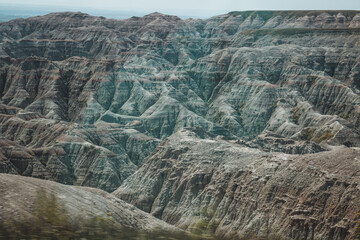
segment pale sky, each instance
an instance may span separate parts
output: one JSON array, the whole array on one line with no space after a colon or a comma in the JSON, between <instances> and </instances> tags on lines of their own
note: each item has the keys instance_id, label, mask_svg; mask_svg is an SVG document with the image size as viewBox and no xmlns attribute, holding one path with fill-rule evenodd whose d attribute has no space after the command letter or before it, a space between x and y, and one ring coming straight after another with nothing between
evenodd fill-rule
<instances>
[{"instance_id":1,"label":"pale sky","mask_svg":"<svg viewBox=\"0 0 360 240\"><path fill-rule=\"evenodd\" d=\"M226 13L230 11L259 10L336 10L360 10L360 0L146 0L62 0L0 0L0 4L22 4L25 8L25 5L41 5L53 8L59 7L61 11L65 9L81 11L86 12L87 9L105 10L114 11L127 11L152 12L157 11L170 14L178 14L187 15L192 14L207 15L211 16L217 14Z\"/></svg>"}]
</instances>

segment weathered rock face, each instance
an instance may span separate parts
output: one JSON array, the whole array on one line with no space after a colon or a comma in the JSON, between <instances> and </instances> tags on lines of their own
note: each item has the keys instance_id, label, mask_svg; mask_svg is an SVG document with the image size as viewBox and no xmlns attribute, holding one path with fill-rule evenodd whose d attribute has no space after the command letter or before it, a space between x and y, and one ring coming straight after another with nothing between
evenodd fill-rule
<instances>
[{"instance_id":1,"label":"weathered rock face","mask_svg":"<svg viewBox=\"0 0 360 240\"><path fill-rule=\"evenodd\" d=\"M111 192L118 188L116 194L158 217L186 228L197 216L219 224L216 228L219 235L228 231L265 233L269 229L294 238L344 239L353 237L353 215L359 206L357 192L359 161L356 157L360 141L360 13L355 11L299 11L295 12L234 12L204 20L196 19L182 19L157 13L125 20L112 20L80 13L55 13L43 16L0 23L0 172L17 174L53 180L68 184L96 187ZM337 180L326 184L325 175L336 175ZM196 133L183 132L184 127L195 129Z\"/></svg>"},{"instance_id":2,"label":"weathered rock face","mask_svg":"<svg viewBox=\"0 0 360 240\"><path fill-rule=\"evenodd\" d=\"M20 174L45 178L67 183L98 187L110 191L114 190L131 174L162 140L184 127L200 127L209 133L230 138L245 138L245 142L254 138L249 146L256 146L266 151L280 151L290 153L310 153L326 150L316 144L359 146L360 107L359 85L359 39L360 13L352 11L311 12L234 12L205 20L193 19L182 20L176 17L155 13L140 18L136 17L121 21L95 17L80 13L57 13L26 19L20 19L0 24L0 109L1 135L7 147L1 148L3 172L16 172ZM274 140L255 138L263 133L268 133L294 142L284 148ZM12 150L19 152L16 156L12 154Z\"/></svg>"},{"instance_id":3,"label":"weathered rock face","mask_svg":"<svg viewBox=\"0 0 360 240\"><path fill-rule=\"evenodd\" d=\"M292 239L354 239L357 212L360 208L359 178L360 174L359 148L339 148L335 150L313 154L295 155L280 153L267 153L237 144L233 141L227 141L213 138L203 133L184 129L174 134L162 143L143 164L137 172L126 180L114 194L159 218L183 228L190 228L199 221L206 222L218 235L230 235L236 233L243 236L249 231L263 236L270 232L276 232Z\"/></svg>"}]
</instances>

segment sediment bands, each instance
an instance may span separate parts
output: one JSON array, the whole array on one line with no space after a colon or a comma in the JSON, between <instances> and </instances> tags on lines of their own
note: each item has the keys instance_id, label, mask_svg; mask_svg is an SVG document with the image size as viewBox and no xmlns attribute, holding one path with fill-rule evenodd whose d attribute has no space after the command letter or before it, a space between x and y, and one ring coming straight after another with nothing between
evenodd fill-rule
<instances>
[{"instance_id":1,"label":"sediment bands","mask_svg":"<svg viewBox=\"0 0 360 240\"><path fill-rule=\"evenodd\" d=\"M296 11L260 12L234 12L206 19L184 19L158 13L122 20L109 19L71 12L57 13L26 19L18 19L0 24L0 172L53 180L62 183L100 188L125 200L169 223L190 229L194 221L202 220L214 227L217 235L252 233L262 234L271 230L293 239L351 239L355 236L356 212L360 209L359 196L359 160L356 155L360 146L360 13L355 11Z\"/></svg>"}]
</instances>

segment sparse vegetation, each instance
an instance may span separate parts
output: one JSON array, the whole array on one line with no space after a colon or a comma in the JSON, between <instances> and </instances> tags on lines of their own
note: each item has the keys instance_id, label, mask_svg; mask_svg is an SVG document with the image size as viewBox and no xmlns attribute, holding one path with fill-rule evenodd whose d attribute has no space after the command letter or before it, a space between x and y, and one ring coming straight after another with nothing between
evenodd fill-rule
<instances>
[{"instance_id":1,"label":"sparse vegetation","mask_svg":"<svg viewBox=\"0 0 360 240\"><path fill-rule=\"evenodd\" d=\"M314 85L315 81L316 83L317 76L312 75L308 75L310 76L307 76L306 81L307 79L307 84L309 88Z\"/></svg>"},{"instance_id":2,"label":"sparse vegetation","mask_svg":"<svg viewBox=\"0 0 360 240\"><path fill-rule=\"evenodd\" d=\"M341 115L340 113L340 117L344 119L349 120L350 118L349 114L345 113L342 113Z\"/></svg>"},{"instance_id":3,"label":"sparse vegetation","mask_svg":"<svg viewBox=\"0 0 360 240\"><path fill-rule=\"evenodd\" d=\"M300 114L298 112L300 108L299 107L295 107L291 110L292 118L293 122L298 125L299 123Z\"/></svg>"},{"instance_id":4,"label":"sparse vegetation","mask_svg":"<svg viewBox=\"0 0 360 240\"><path fill-rule=\"evenodd\" d=\"M314 140L315 142L319 143L323 141L326 141L332 138L332 136L333 138L335 134L330 131L331 130L327 130L323 132L318 135Z\"/></svg>"},{"instance_id":5,"label":"sparse vegetation","mask_svg":"<svg viewBox=\"0 0 360 240\"><path fill-rule=\"evenodd\" d=\"M155 229L149 232L137 231L119 226L111 221L111 215L106 214L104 217L98 216L89 217L88 219L81 219L77 217L70 219L64 207L53 194L47 194L44 190L40 189L37 194L34 204L33 218L25 218L9 221L0 218L0 240L37 239L65 240L76 239L99 240L123 240L186 240L216 240L220 239L225 240L253 240L257 239L268 240L277 239L281 240L282 238L275 238L271 237L260 238L253 234L245 237L238 237L236 233L230 235L233 237L218 237L213 234L220 223L215 221L209 222L202 219L192 225L191 229L191 233L182 232L167 232L162 229Z\"/></svg>"},{"instance_id":6,"label":"sparse vegetation","mask_svg":"<svg viewBox=\"0 0 360 240\"><path fill-rule=\"evenodd\" d=\"M310 141L312 138L315 131L315 129L313 128L306 128L302 130L299 136L299 137L301 140L305 140Z\"/></svg>"},{"instance_id":7,"label":"sparse vegetation","mask_svg":"<svg viewBox=\"0 0 360 240\"><path fill-rule=\"evenodd\" d=\"M160 232L156 229L152 232L148 233L135 231L131 229L127 229L116 225L107 218L105 217L95 216L84 219L77 218L71 221L68 216L64 208L53 194L46 194L45 191L40 189L37 194L34 205L33 218L24 218L11 221L6 221L2 220L0 223L0 239L8 240L15 239L57 239L61 240L74 239L144 239L184 239L184 234ZM170 238L164 238L164 236L168 236Z\"/></svg>"}]
</instances>

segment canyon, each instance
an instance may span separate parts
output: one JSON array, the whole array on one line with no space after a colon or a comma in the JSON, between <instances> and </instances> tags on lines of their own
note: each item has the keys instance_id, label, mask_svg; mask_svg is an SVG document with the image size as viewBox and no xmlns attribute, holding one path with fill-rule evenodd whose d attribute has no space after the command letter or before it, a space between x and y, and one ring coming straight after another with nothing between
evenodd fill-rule
<instances>
[{"instance_id":1,"label":"canyon","mask_svg":"<svg viewBox=\"0 0 360 240\"><path fill-rule=\"evenodd\" d=\"M39 184L60 196L62 191L70 192L66 202L69 206L78 193L108 204L109 199L117 199L110 204L116 212L128 208L136 211L139 229L143 230L157 224L165 229L190 230L201 221L217 236L256 234L263 237L273 232L290 239L354 239L356 235L357 214L360 210L360 27L360 11L249 11L245 12L232 12L207 19L184 19L156 12L145 16L119 20L97 17L78 12L63 12L0 23L0 174L1 185L14 187L1 189L9 198L0 200L1 212L8 216L7 210L19 204L11 192L27 195L29 190L15 184ZM84 192L93 187L91 196ZM13 206L1 204L13 201ZM94 193L101 192L102 199Z\"/></svg>"}]
</instances>

